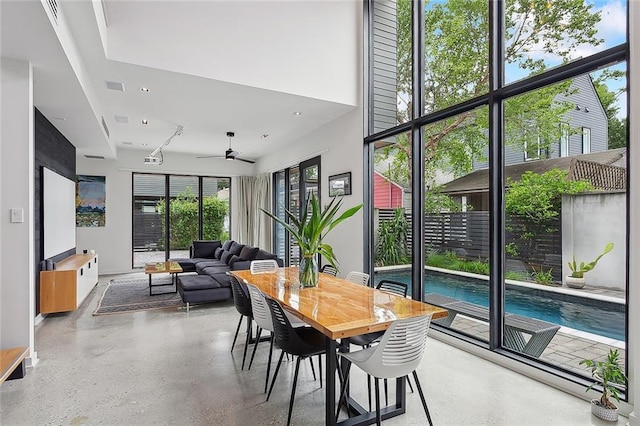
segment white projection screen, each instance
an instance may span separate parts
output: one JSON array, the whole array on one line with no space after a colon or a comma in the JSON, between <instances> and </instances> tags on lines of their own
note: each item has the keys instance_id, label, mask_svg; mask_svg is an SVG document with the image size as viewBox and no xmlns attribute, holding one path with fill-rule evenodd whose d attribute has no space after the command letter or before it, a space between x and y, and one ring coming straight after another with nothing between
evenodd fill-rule
<instances>
[{"instance_id":1,"label":"white projection screen","mask_svg":"<svg viewBox=\"0 0 640 426\"><path fill-rule=\"evenodd\" d=\"M75 215L76 205L75 201L76 197L76 187L75 182L58 174L43 166L42 178L43 198L43 234L44 258L46 259L55 256L76 247L76 224Z\"/></svg>"}]
</instances>

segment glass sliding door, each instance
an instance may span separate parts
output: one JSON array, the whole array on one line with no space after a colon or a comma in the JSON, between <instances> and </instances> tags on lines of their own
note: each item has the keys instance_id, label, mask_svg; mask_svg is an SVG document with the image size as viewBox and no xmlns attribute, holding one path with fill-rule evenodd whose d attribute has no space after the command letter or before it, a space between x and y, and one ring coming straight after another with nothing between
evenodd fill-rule
<instances>
[{"instance_id":1,"label":"glass sliding door","mask_svg":"<svg viewBox=\"0 0 640 426\"><path fill-rule=\"evenodd\" d=\"M164 202L166 195L166 176L135 173L133 177L133 268L143 267L148 262L157 262L165 260L165 241L163 228L164 218Z\"/></svg>"},{"instance_id":2,"label":"glass sliding door","mask_svg":"<svg viewBox=\"0 0 640 426\"><path fill-rule=\"evenodd\" d=\"M304 205L313 193L319 198L320 185L320 157L316 157L289 168L275 173L274 178L275 185L274 198L274 206L275 214L282 218L285 218L284 207L299 218ZM298 266L300 258L298 246L294 239L290 237L283 227L276 225L274 243L274 250L285 262L289 266Z\"/></svg>"},{"instance_id":3,"label":"glass sliding door","mask_svg":"<svg viewBox=\"0 0 640 426\"><path fill-rule=\"evenodd\" d=\"M224 241L229 239L230 231L230 208L229 204L230 200L230 178L222 178L202 177L202 240L217 240Z\"/></svg>"},{"instance_id":4,"label":"glass sliding door","mask_svg":"<svg viewBox=\"0 0 640 426\"><path fill-rule=\"evenodd\" d=\"M150 262L157 262L172 258L189 257L189 248L193 240L203 239L216 240L225 240L229 238L230 220L229 209L230 189L230 178L220 177L182 176L134 173L132 178L133 182L133 231L132 248L133 253L132 268L139 268Z\"/></svg>"}]
</instances>

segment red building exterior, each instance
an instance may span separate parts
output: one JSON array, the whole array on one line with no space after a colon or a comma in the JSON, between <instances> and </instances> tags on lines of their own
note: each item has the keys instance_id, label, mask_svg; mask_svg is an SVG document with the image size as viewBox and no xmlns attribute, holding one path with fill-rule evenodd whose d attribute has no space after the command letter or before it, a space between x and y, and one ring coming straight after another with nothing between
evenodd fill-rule
<instances>
[{"instance_id":1,"label":"red building exterior","mask_svg":"<svg viewBox=\"0 0 640 426\"><path fill-rule=\"evenodd\" d=\"M374 208L399 208L403 207L403 188L399 185L391 181L379 173L374 171Z\"/></svg>"}]
</instances>

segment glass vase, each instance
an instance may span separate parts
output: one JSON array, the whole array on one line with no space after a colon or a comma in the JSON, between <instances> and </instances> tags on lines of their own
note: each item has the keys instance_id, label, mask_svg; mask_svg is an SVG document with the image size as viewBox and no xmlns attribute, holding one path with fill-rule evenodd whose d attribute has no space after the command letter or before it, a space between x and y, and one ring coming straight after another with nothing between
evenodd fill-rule
<instances>
[{"instance_id":1,"label":"glass vase","mask_svg":"<svg viewBox=\"0 0 640 426\"><path fill-rule=\"evenodd\" d=\"M313 287L317 286L318 282L318 268L317 257L314 255L310 256L303 256L300 261L299 268L299 281L302 287Z\"/></svg>"}]
</instances>

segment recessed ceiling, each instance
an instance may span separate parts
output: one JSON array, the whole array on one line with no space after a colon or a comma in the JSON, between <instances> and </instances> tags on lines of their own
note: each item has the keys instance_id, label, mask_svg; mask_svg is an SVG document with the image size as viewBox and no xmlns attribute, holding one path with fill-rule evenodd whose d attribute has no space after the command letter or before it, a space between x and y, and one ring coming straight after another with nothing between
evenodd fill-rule
<instances>
[{"instance_id":1,"label":"recessed ceiling","mask_svg":"<svg viewBox=\"0 0 640 426\"><path fill-rule=\"evenodd\" d=\"M34 62L34 97L36 105L48 118L65 117L66 121L54 123L83 154L113 156L114 149L156 148L172 135L178 125L184 126L184 133L165 148L164 152L182 152L197 155L223 154L228 145L227 131L235 130L234 147L244 158L255 158L279 148L354 109L355 102L332 101L299 94L306 93L328 92L313 69L309 69L308 79L288 75L290 68L302 66L296 63L267 64L253 63L252 69L237 69L246 81L256 85L264 72L265 88L198 75L201 68L224 69L225 75L233 75L234 59L212 55L196 37L200 26L201 34L207 34L211 29L243 27L243 20L230 22L230 16L239 13L254 15L255 9L264 7L263 2L186 2L104 1L107 16L107 41L113 40L114 47L105 54L93 2L64 1L59 4L75 44L77 54L85 68L91 88L83 94L63 50L58 43L39 2L29 2L33 26L29 26L29 37L5 37L5 19L19 19L17 10L7 16L2 4L2 51L23 52L24 57ZM173 46L181 46L179 50L155 46L136 56L135 63L123 61L122 57L132 53L116 47L127 37L133 47L148 34L159 34L163 32L171 35ZM262 19L277 28L287 16L281 12L304 13L304 5L285 3ZM96 123L92 132L80 132L78 121L86 122L82 128L93 127L86 123L93 116ZM70 87L63 102L55 85L60 86L62 80ZM273 45L272 57L283 58L282 50L292 46ZM96 136L101 126L99 117L103 117L110 136ZM332 2L309 2L306 7L331 8ZM343 93L341 80L329 75L335 82L335 93ZM244 26L251 39L260 39L262 34ZM222 39L226 49L233 49L234 37ZM357 73L341 78L351 81L356 92ZM346 61L337 50L334 56L323 61ZM28 39L46 38L44 49ZM286 88L287 79L292 80L291 90L273 90L271 87ZM247 47L241 39L236 50ZM194 72L183 68L186 62ZM58 102L52 101L51 96L58 96ZM10 31L18 31L14 23Z\"/></svg>"}]
</instances>

